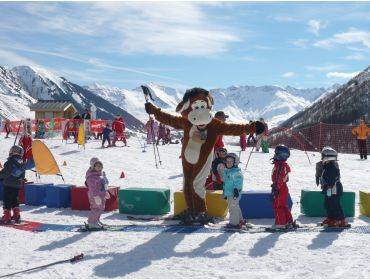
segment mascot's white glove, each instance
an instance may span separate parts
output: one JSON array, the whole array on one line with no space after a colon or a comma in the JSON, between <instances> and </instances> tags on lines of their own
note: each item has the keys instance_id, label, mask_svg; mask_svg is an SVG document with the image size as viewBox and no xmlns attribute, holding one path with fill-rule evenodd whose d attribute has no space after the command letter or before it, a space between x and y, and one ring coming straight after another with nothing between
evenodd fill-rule
<instances>
[{"instance_id":1,"label":"mascot's white glove","mask_svg":"<svg viewBox=\"0 0 370 280\"><path fill-rule=\"evenodd\" d=\"M94 200L96 204L96 205L101 206L102 205L102 201L101 197L97 196L96 197L95 195Z\"/></svg>"}]
</instances>

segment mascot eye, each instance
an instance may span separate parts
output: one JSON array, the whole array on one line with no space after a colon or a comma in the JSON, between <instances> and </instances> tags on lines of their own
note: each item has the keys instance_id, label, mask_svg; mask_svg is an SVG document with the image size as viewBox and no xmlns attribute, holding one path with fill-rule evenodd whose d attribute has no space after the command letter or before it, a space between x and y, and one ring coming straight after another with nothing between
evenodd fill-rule
<instances>
[{"instance_id":1,"label":"mascot eye","mask_svg":"<svg viewBox=\"0 0 370 280\"><path fill-rule=\"evenodd\" d=\"M195 109L199 109L199 106L196 106Z\"/></svg>"},{"instance_id":2,"label":"mascot eye","mask_svg":"<svg viewBox=\"0 0 370 280\"><path fill-rule=\"evenodd\" d=\"M204 104L203 106L202 104L201 108L205 108Z\"/></svg>"}]
</instances>

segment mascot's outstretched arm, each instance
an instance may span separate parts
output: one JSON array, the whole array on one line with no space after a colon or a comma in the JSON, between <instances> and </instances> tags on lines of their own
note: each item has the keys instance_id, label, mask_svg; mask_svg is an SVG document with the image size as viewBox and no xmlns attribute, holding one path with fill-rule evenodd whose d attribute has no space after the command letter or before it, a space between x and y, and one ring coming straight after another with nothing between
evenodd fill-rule
<instances>
[{"instance_id":1,"label":"mascot's outstretched arm","mask_svg":"<svg viewBox=\"0 0 370 280\"><path fill-rule=\"evenodd\" d=\"M146 103L145 104L145 109L148 114L153 114L158 121L166 125L168 125L176 129L184 129L184 126L186 122L186 119L166 113L161 111L161 109L148 102Z\"/></svg>"},{"instance_id":2,"label":"mascot's outstretched arm","mask_svg":"<svg viewBox=\"0 0 370 280\"><path fill-rule=\"evenodd\" d=\"M217 129L217 133L220 135L225 135L238 136L244 133L249 134L253 133L260 134L265 130L265 127L262 122L258 121L253 122L248 124L233 124L227 123L217 120L215 120L215 125Z\"/></svg>"}]
</instances>

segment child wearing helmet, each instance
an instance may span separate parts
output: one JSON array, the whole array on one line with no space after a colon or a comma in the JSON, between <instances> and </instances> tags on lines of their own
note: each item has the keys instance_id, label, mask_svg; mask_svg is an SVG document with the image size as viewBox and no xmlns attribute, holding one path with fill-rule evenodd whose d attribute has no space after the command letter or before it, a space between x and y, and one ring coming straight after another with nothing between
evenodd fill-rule
<instances>
[{"instance_id":1,"label":"child wearing helmet","mask_svg":"<svg viewBox=\"0 0 370 280\"><path fill-rule=\"evenodd\" d=\"M25 169L22 157L23 157L24 152L22 147L18 145L15 145L10 148L8 160L6 161L2 170L0 170L0 179L4 179L3 184L4 185L3 192L3 209L4 213L2 219L1 217L0 223L10 224L13 220L14 223L20 223L19 193L19 189L20 189L24 181L25 175ZM11 210L13 210L13 217L11 214Z\"/></svg>"},{"instance_id":2,"label":"child wearing helmet","mask_svg":"<svg viewBox=\"0 0 370 280\"><path fill-rule=\"evenodd\" d=\"M223 197L228 200L229 214L229 224L227 224L227 227L234 228L240 228L247 223L244 221L241 210L239 204L240 198L240 194L243 188L243 175L241 170L238 166L239 162L238 156L234 153L228 153L225 158L224 182L224 186Z\"/></svg>"},{"instance_id":3,"label":"child wearing helmet","mask_svg":"<svg viewBox=\"0 0 370 280\"><path fill-rule=\"evenodd\" d=\"M100 216L104 211L107 192L106 191L109 182L105 175L105 172L103 172L103 164L98 158L94 157L90 159L90 166L86 173L86 181L85 183L88 188L88 197L90 205L90 212L88 218L88 222L86 226L91 230L102 229L103 225L100 221Z\"/></svg>"},{"instance_id":4,"label":"child wearing helmet","mask_svg":"<svg viewBox=\"0 0 370 280\"><path fill-rule=\"evenodd\" d=\"M334 227L344 227L348 225L345 220L343 211L340 202L340 198L343 192L343 187L340 181L340 171L339 166L337 162L337 152L333 148L329 147L324 147L321 152L322 160L316 164L316 181L317 185L321 184L322 192L325 195L324 200L324 206L327 212L327 216L325 220L321 224L325 226Z\"/></svg>"},{"instance_id":5,"label":"child wearing helmet","mask_svg":"<svg viewBox=\"0 0 370 280\"><path fill-rule=\"evenodd\" d=\"M272 172L272 180L273 184L271 186L272 190L271 192L273 211L274 209L275 222L272 228L279 229L283 229L291 227L293 224L293 219L290 210L288 206L288 196L289 192L287 184L289 180L289 174L291 171L291 169L287 162L286 162L290 155L290 149L284 145L280 144L276 146L273 161L274 166Z\"/></svg>"},{"instance_id":6,"label":"child wearing helmet","mask_svg":"<svg viewBox=\"0 0 370 280\"><path fill-rule=\"evenodd\" d=\"M214 190L223 190L224 173L225 165L225 156L227 155L227 151L226 148L221 147L217 149L215 154L215 158L212 163L212 167L211 172L213 187Z\"/></svg>"}]
</instances>

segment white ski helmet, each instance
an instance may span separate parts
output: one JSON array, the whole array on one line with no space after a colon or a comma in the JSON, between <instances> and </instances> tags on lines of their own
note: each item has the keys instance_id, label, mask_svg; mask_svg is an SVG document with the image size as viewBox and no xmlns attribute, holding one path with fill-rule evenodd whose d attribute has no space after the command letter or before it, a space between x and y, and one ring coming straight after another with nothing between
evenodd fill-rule
<instances>
[{"instance_id":1,"label":"white ski helmet","mask_svg":"<svg viewBox=\"0 0 370 280\"><path fill-rule=\"evenodd\" d=\"M227 158L233 158L234 161L233 166L234 167L238 167L239 161L239 157L234 153L228 153L225 158L227 161Z\"/></svg>"},{"instance_id":2,"label":"white ski helmet","mask_svg":"<svg viewBox=\"0 0 370 280\"><path fill-rule=\"evenodd\" d=\"M338 156L337 152L332 148L329 146L327 146L323 148L321 152L322 160L323 161L329 161L333 160L336 161Z\"/></svg>"}]
</instances>

